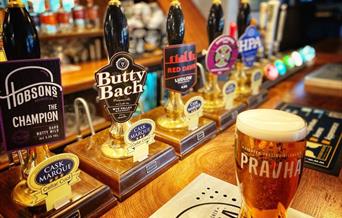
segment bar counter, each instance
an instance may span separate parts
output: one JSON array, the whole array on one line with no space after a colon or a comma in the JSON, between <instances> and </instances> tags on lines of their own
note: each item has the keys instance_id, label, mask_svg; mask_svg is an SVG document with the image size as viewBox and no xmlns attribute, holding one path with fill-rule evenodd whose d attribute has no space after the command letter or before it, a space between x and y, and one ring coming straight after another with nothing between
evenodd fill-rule
<instances>
[{"instance_id":1,"label":"bar counter","mask_svg":"<svg viewBox=\"0 0 342 218\"><path fill-rule=\"evenodd\" d=\"M189 155L127 199L106 213L103 217L137 217L141 218L150 216L200 174L205 173L225 181L236 185L234 157L234 134L235 124ZM304 168L303 175L291 207L314 217L331 218L337 218L342 216L342 175L340 171L339 177L334 176L314 170ZM282 101L300 104L307 106L317 107L342 112L342 93L337 93L337 96L330 96L313 94L306 91L304 85L304 76L325 63L342 62L342 55L338 55L325 53L318 53L313 66L307 67L270 89L268 100L259 107L262 108L274 108Z\"/></svg>"}]
</instances>

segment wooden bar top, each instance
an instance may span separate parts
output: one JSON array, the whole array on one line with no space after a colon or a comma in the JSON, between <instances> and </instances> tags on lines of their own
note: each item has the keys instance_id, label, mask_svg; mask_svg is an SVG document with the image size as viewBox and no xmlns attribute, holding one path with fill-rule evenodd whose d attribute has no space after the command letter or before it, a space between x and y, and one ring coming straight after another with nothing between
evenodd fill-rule
<instances>
[{"instance_id":1,"label":"wooden bar top","mask_svg":"<svg viewBox=\"0 0 342 218\"><path fill-rule=\"evenodd\" d=\"M234 157L234 130L235 126L233 125L203 146L178 163L130 197L106 213L103 217L123 217L127 218L134 217L148 217L157 210L181 190L201 173L206 173L213 176L236 185ZM299 187L291 207L315 217L330 218L337 218L342 216L342 173L337 177L313 170L305 168L303 174ZM304 105L323 108L331 110L342 111L342 101L341 97L321 96L311 94L305 91L303 78L305 74L310 72L324 63L335 62L342 62L342 55L318 54L314 66L308 67L272 88L269 93L269 99L259 107L264 108L273 108L282 101L299 103Z\"/></svg>"}]
</instances>

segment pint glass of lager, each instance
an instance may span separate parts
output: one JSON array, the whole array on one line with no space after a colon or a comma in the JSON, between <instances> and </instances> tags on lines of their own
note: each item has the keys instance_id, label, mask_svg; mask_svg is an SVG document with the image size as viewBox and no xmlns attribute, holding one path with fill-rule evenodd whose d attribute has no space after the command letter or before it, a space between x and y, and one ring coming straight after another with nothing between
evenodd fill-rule
<instances>
[{"instance_id":1,"label":"pint glass of lager","mask_svg":"<svg viewBox=\"0 0 342 218\"><path fill-rule=\"evenodd\" d=\"M235 156L237 178L243 201L239 218L286 218L286 211L292 200L298 187L302 172L306 143L305 139L306 133L306 122L299 116L282 111L270 109L257 109L245 111L239 114L237 118L236 127Z\"/></svg>"}]
</instances>

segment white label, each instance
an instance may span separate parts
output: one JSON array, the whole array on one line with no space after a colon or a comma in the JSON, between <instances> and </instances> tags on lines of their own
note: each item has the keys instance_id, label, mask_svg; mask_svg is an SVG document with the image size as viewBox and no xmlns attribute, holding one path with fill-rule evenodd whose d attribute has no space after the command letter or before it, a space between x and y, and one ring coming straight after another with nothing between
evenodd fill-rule
<instances>
[{"instance_id":1,"label":"white label","mask_svg":"<svg viewBox=\"0 0 342 218\"><path fill-rule=\"evenodd\" d=\"M192 131L198 128L199 122L199 118L203 115L203 111L204 99L200 96L196 96L191 98L186 102L186 103L184 107L184 113L186 117L186 120L188 124L188 130Z\"/></svg>"},{"instance_id":2,"label":"white label","mask_svg":"<svg viewBox=\"0 0 342 218\"><path fill-rule=\"evenodd\" d=\"M232 109L232 108L234 104L234 99L235 99L237 83L234 81L227 81L223 87L223 91L222 89L224 101L226 111L227 110Z\"/></svg>"},{"instance_id":3,"label":"white label","mask_svg":"<svg viewBox=\"0 0 342 218\"><path fill-rule=\"evenodd\" d=\"M252 73L251 78L251 85L252 95L256 95L259 94L260 89L262 82L263 73L262 73L259 68L258 70L256 70Z\"/></svg>"}]
</instances>

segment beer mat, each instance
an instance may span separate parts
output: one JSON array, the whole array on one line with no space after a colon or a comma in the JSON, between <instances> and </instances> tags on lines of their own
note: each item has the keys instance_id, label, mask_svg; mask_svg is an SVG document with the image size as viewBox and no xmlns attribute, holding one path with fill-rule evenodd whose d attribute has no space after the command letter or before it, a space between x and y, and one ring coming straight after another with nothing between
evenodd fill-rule
<instances>
[{"instance_id":1,"label":"beer mat","mask_svg":"<svg viewBox=\"0 0 342 218\"><path fill-rule=\"evenodd\" d=\"M301 116L308 124L307 144L304 163L306 167L310 168L338 176L340 171L341 165L342 130L342 113L340 112L330 111L318 108L313 108L290 103L286 103L282 102L275 108Z\"/></svg>"},{"instance_id":2,"label":"beer mat","mask_svg":"<svg viewBox=\"0 0 342 218\"><path fill-rule=\"evenodd\" d=\"M224 218L222 217L238 218L241 202L241 198L239 190L237 186L231 184L206 174L202 173L191 182L182 190L158 210L149 217L152 218L190 218L194 217L199 218ZM288 218L310 218L311 216L291 208L288 211Z\"/></svg>"}]
</instances>

